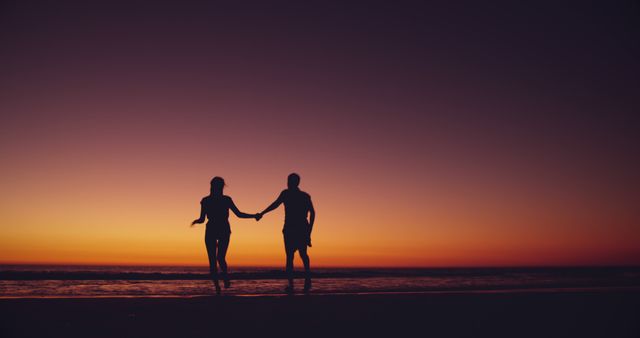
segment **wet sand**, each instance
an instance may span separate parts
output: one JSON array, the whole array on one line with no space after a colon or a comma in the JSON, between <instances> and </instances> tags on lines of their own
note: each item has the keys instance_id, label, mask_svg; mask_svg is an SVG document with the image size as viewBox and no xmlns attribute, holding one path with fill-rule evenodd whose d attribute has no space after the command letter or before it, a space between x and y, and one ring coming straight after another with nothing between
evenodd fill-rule
<instances>
[{"instance_id":1,"label":"wet sand","mask_svg":"<svg viewBox=\"0 0 640 338\"><path fill-rule=\"evenodd\" d=\"M0 299L0 337L240 337L249 336L272 337L339 336L441 337L640 337L640 291L636 290L607 291L466 293L383 294L359 295L331 295L243 297L143 298L114 298Z\"/></svg>"}]
</instances>

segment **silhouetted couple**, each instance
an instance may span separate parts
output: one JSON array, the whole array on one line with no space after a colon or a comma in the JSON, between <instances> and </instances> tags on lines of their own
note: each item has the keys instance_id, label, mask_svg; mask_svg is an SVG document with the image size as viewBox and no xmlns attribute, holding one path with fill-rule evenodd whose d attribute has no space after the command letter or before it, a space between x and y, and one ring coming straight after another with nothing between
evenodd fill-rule
<instances>
[{"instance_id":1,"label":"silhouetted couple","mask_svg":"<svg viewBox=\"0 0 640 338\"><path fill-rule=\"evenodd\" d=\"M192 222L192 226L204 222L206 216L208 220L205 235L205 242L208 254L210 269L210 274L217 292L220 293L217 265L220 267L225 288L231 287L227 271L226 255L231 232L228 218L230 208L238 218L255 218L257 222L265 214L278 208L281 204L285 204L285 220L283 230L286 258L286 270L288 281L287 292L293 292L293 261L295 252L298 251L304 265L305 273L304 291L309 291L311 287L310 268L309 257L307 251L307 246L311 246L311 233L315 219L315 211L309 194L299 190L300 176L294 173L288 175L287 189L282 191L276 200L263 211L256 214L247 214L240 211L229 196L223 195L224 181L221 177L214 177L211 182L211 194L201 199L201 210L200 217Z\"/></svg>"}]
</instances>

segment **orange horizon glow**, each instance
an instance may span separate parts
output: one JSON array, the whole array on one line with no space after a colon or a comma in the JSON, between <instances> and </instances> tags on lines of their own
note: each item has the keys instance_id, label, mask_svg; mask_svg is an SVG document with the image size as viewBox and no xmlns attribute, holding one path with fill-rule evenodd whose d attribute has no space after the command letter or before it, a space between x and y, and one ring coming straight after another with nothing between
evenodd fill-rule
<instances>
[{"instance_id":1,"label":"orange horizon glow","mask_svg":"<svg viewBox=\"0 0 640 338\"><path fill-rule=\"evenodd\" d=\"M362 163L351 161L349 168L327 166L327 158L313 158L293 150L279 150L275 155L285 161L272 163L267 156L250 149L251 144L240 146L238 153L251 153L258 161L269 165L265 172L254 171L254 162L237 155L228 156L224 166L210 160L201 160L198 151L186 152L191 145L184 143L183 163L199 163L193 166L176 165L172 160L180 156L181 150L137 160L141 149L109 148L100 151L92 150L83 155L85 163L75 166L65 165L74 162L72 155L50 147L45 152L3 168L2 183L5 193L0 198L0 262L141 265L207 265L203 224L190 229L189 223L198 216L200 199L207 194L210 177L221 174L229 186L225 190L243 212L254 213L263 210L285 186L286 175L294 169L302 175L301 188L311 194L317 211L317 218L310 255L313 266L538 266L561 265L632 265L640 263L639 232L632 209L606 200L606 195L589 194L586 186L577 186L559 193L542 186L516 186L508 176L488 182L459 176L452 180L437 171L422 176L420 167L404 166L405 175L386 180L393 168L376 166L366 160ZM228 260L230 266L279 266L285 264L281 230L284 211L281 207L258 222L230 216L232 231ZM156 152L152 146L147 146L147 154Z\"/></svg>"},{"instance_id":2,"label":"orange horizon glow","mask_svg":"<svg viewBox=\"0 0 640 338\"><path fill-rule=\"evenodd\" d=\"M174 165L169 159L179 156L180 150L165 159L159 155L136 160L138 149L107 148L81 167L69 167L71 155L52 150L37 156L33 165L17 162L3 169L3 190L13 192L0 198L0 262L64 264L171 265L203 266L207 264L203 224L190 228L189 223L198 216L200 199L207 194L210 176L223 175L229 186L224 190L243 212L254 213L264 209L285 186L286 175L294 168L302 175L301 188L311 194L318 214L310 253L312 266L398 267L630 265L640 264L639 231L634 225L634 213L623 205L614 205L593 193L583 194L585 187L553 193L543 186L515 186L508 176L488 182L468 180L461 182L451 181L437 171L422 177L418 168L405 167L407 175L386 181L390 168L352 161L349 170L321 164L327 159L316 159L289 149L290 155L280 150L278 156L292 156L281 163L270 163L268 157L251 150L248 143L237 152L254 154L259 162L269 163L268 171L254 173L252 160L230 155L223 167L210 159L191 167ZM282 235L283 207L260 220L230 218L232 230L228 261L231 266L284 266ZM201 162L197 151L183 162ZM114 165L116 158L127 158L127 166Z\"/></svg>"},{"instance_id":3,"label":"orange horizon glow","mask_svg":"<svg viewBox=\"0 0 640 338\"><path fill-rule=\"evenodd\" d=\"M520 220L520 228L507 231L521 216L513 211L491 214L485 204L481 209L465 208L467 215L455 212L435 203L426 203L422 210L430 219L425 227L410 210L419 206L406 205L392 215L372 215L368 205L355 203L359 196L348 195L350 202L331 200L332 188L328 182L313 182L313 174L303 175L303 188L312 194L318 216L310 252L313 266L352 267L441 267L623 265L637 265L637 248L621 246L625 238L607 238L597 232L596 220L590 220L594 227L592 235L583 231L583 237L577 239L574 232L553 224L563 219L562 215L532 218L527 224ZM54 264L207 266L204 242L204 224L189 228L188 223L198 215L200 197L206 194L207 180L203 177L204 184L192 183L194 193L165 194L167 206L158 209L163 212L154 214L152 205L132 206L135 200L161 195L162 189L153 192L141 191L139 196L122 201L113 192L110 198L103 197L114 187L89 188L82 194L86 199L52 201L52 205L40 208L39 213L49 218L40 219L37 214L12 229L4 228L0 261L5 263ZM281 266L285 262L281 233L283 210L278 209L258 222L229 216L232 226L231 244L227 258L230 266ZM267 193L259 194L252 191L271 191L274 199L282 185L275 179L249 183L227 178L229 186L226 190L243 212L256 212L271 202ZM370 198L371 210L382 210L387 200ZM60 206L71 205L84 211L69 217ZM341 205L349 204L353 215L349 215ZM189 201L179 201L182 195L193 196ZM93 201L101 196L103 203L98 207ZM401 228L387 226L393 219ZM474 220L473 227L468 224L471 214Z\"/></svg>"}]
</instances>

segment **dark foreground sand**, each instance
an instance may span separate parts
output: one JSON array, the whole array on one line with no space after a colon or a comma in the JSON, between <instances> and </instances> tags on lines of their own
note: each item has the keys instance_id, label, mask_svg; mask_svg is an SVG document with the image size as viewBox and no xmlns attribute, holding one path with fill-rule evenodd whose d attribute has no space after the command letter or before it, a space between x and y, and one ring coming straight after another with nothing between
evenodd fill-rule
<instances>
[{"instance_id":1,"label":"dark foreground sand","mask_svg":"<svg viewBox=\"0 0 640 338\"><path fill-rule=\"evenodd\" d=\"M373 336L408 337L640 337L640 291L609 291L601 292L433 293L429 294L301 296L286 297L223 297L167 298L40 299L0 299L0 337L218 337L222 336L235 337L253 336L270 337L294 336L359 337Z\"/></svg>"}]
</instances>

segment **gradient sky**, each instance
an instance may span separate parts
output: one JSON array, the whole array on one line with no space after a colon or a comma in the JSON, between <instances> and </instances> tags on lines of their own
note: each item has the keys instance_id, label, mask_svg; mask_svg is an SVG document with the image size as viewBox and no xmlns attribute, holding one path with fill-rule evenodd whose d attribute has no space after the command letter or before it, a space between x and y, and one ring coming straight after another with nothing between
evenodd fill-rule
<instances>
[{"instance_id":1,"label":"gradient sky","mask_svg":"<svg viewBox=\"0 0 640 338\"><path fill-rule=\"evenodd\" d=\"M429 4L391 1L344 4L327 2L214 4L206 2L127 1L124 5L111 1L8 1L0 6L0 263L157 264L205 265L204 226L189 229L213 175L226 178L226 190L243 212L259 212L277 197L292 170L302 175L301 188L311 194L318 214L311 252L312 264L327 266L460 266L640 264L640 115L640 8L636 2L558 4L554 1L531 4L462 2ZM283 214L281 208L258 222L231 217L232 233L229 265L283 265L284 257L281 233Z\"/></svg>"}]
</instances>

